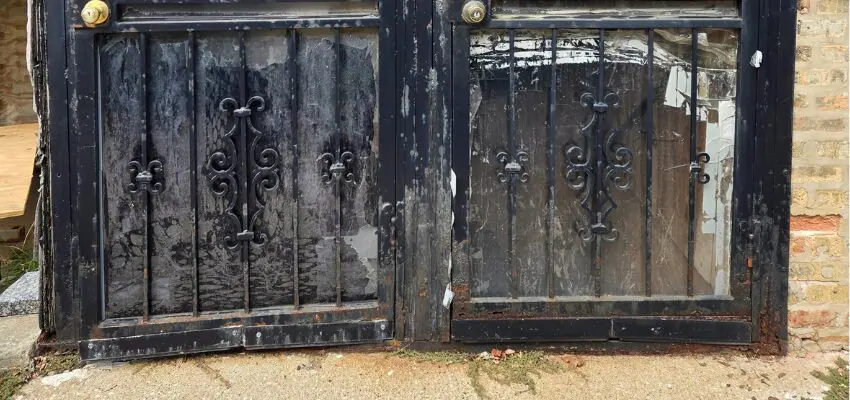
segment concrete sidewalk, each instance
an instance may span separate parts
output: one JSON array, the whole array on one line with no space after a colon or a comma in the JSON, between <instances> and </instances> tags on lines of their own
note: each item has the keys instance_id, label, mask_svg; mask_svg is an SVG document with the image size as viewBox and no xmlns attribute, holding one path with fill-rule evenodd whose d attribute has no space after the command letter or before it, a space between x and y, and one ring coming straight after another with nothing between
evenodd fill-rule
<instances>
[{"instance_id":1,"label":"concrete sidewalk","mask_svg":"<svg viewBox=\"0 0 850 400\"><path fill-rule=\"evenodd\" d=\"M210 398L317 399L478 399L468 372L468 362L452 363L410 360L390 353L316 351L288 351L200 356L156 361L93 364L80 369L33 380L20 391L19 398L36 399L206 399ZM813 353L804 357L791 356L751 358L736 354L653 356L573 356L553 355L546 358L564 365L563 371L550 374L544 373L536 379L537 395L521 385L503 385L486 378L478 380L492 399L523 399L532 398L555 399L740 399L777 400L806 398L819 399L826 385L810 375L811 371L831 366L837 357L848 357L844 353Z\"/></svg>"}]
</instances>

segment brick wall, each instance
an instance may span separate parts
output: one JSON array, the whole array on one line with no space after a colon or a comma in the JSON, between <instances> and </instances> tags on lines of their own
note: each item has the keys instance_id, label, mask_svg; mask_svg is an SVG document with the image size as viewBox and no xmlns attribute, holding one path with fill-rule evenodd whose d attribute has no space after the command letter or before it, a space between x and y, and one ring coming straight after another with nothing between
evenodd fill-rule
<instances>
[{"instance_id":1,"label":"brick wall","mask_svg":"<svg viewBox=\"0 0 850 400\"><path fill-rule=\"evenodd\" d=\"M798 0L798 11L795 92L790 263L789 328L792 350L833 350L848 346L848 151L848 46L848 0Z\"/></svg>"},{"instance_id":2,"label":"brick wall","mask_svg":"<svg viewBox=\"0 0 850 400\"><path fill-rule=\"evenodd\" d=\"M0 126L32 122L36 122L36 116L33 107L31 80L28 73L26 59L27 37L27 0L2 0L0 4L0 34L0 78Z\"/></svg>"}]
</instances>

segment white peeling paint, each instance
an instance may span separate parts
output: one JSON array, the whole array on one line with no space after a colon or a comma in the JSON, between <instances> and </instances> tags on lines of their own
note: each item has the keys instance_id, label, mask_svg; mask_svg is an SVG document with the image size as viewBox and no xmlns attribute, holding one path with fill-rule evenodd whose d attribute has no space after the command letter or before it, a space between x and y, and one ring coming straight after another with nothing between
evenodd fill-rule
<instances>
[{"instance_id":1,"label":"white peeling paint","mask_svg":"<svg viewBox=\"0 0 850 400\"><path fill-rule=\"evenodd\" d=\"M443 308L449 309L452 301L454 297L454 293L452 290L451 281L446 284L446 286L442 302ZM452 197L452 203L453 205L456 195L456 176L455 172L452 168L450 171L450 186ZM452 256L450 255L448 259L448 275L451 280L452 274ZM451 224L452 228L454 227L455 217L454 211L452 211L451 218Z\"/></svg>"},{"instance_id":2,"label":"white peeling paint","mask_svg":"<svg viewBox=\"0 0 850 400\"><path fill-rule=\"evenodd\" d=\"M374 226L365 225L360 227L356 235L343 237L345 242L354 249L358 256L360 262L367 269L366 278L369 280L364 289L365 293L377 293L377 269L378 247L376 244L377 236L377 230Z\"/></svg>"}]
</instances>

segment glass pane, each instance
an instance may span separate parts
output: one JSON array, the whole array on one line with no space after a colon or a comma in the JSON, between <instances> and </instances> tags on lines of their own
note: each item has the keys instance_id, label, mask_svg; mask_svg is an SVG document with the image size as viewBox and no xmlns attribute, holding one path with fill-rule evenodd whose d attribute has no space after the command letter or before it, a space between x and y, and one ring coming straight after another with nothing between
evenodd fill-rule
<instances>
[{"instance_id":1,"label":"glass pane","mask_svg":"<svg viewBox=\"0 0 850 400\"><path fill-rule=\"evenodd\" d=\"M728 295L732 168L735 128L736 30L698 31L696 124L691 124L692 30L567 30L553 31L495 30L474 33L470 40L470 227L473 296L486 297L567 296ZM708 154L709 161L691 165L702 151Z\"/></svg>"}]
</instances>

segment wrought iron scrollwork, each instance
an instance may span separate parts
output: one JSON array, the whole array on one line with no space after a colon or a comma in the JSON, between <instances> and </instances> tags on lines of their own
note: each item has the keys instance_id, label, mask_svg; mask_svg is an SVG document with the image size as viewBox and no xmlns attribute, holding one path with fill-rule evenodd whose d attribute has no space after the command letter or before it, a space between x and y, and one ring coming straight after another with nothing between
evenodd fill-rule
<instances>
[{"instance_id":1,"label":"wrought iron scrollwork","mask_svg":"<svg viewBox=\"0 0 850 400\"><path fill-rule=\"evenodd\" d=\"M691 177L690 175L691 180L697 183L704 184L708 183L710 180L710 175L703 173L703 166L701 165L708 163L710 160L710 154L703 152L697 154L696 160L692 161L689 168L690 169Z\"/></svg>"},{"instance_id":2,"label":"wrought iron scrollwork","mask_svg":"<svg viewBox=\"0 0 850 400\"><path fill-rule=\"evenodd\" d=\"M275 190L278 186L279 153L273 146L263 144L264 133L255 128L250 117L255 112L265 111L265 102L262 97L253 96L240 108L235 98L225 98L219 104L219 110L227 114L231 120L230 127L224 137L224 147L215 151L209 156L207 164L209 188L215 196L226 200L225 217L233 230L225 236L225 245L232 250L238 248L244 243L250 242L256 245L264 245L268 236L259 230L259 225L262 218L266 203L264 192ZM238 183L240 179L245 180L248 193L240 193ZM241 165L240 172L241 176L237 176L237 164ZM245 207L239 207L241 202L245 202ZM252 138L249 145L248 138Z\"/></svg>"},{"instance_id":3,"label":"wrought iron scrollwork","mask_svg":"<svg viewBox=\"0 0 850 400\"><path fill-rule=\"evenodd\" d=\"M163 171L163 163L158 159L154 159L145 166L140 162L135 160L128 162L128 168L130 172L130 182L128 185L128 191L133 194L143 192L158 193L162 191L164 186L161 179Z\"/></svg>"},{"instance_id":4,"label":"wrought iron scrollwork","mask_svg":"<svg viewBox=\"0 0 850 400\"><path fill-rule=\"evenodd\" d=\"M350 184L357 184L357 177L354 172L354 163L355 157L353 153L348 150L340 154L338 158L332 153L328 152L321 154L317 160L317 162L320 166L321 181L325 184L329 185L334 182L342 182Z\"/></svg>"},{"instance_id":5,"label":"wrought iron scrollwork","mask_svg":"<svg viewBox=\"0 0 850 400\"><path fill-rule=\"evenodd\" d=\"M608 216L618 207L610 193L611 187L623 191L630 189L633 182L632 162L634 157L633 151L618 141L621 131L616 128L609 129L604 140L600 137L604 132L599 126L604 115L610 108L619 106L620 98L618 94L612 92L605 95L601 100L588 91L580 96L582 106L593 111L586 122L580 125L579 130L583 138L583 144L569 143L564 150L566 166L565 178L569 187L577 191L581 191L580 203L587 215L587 224L583 225L577 222L576 230L583 240L589 242L598 238L608 241L615 241L619 236L618 230L611 226Z\"/></svg>"},{"instance_id":6,"label":"wrought iron scrollwork","mask_svg":"<svg viewBox=\"0 0 850 400\"><path fill-rule=\"evenodd\" d=\"M518 150L513 158L505 151L501 151L496 154L496 159L502 165L497 170L497 177L501 183L505 183L512 179L517 179L521 182L525 183L530 179L529 175L526 171L526 165L530 159L528 152Z\"/></svg>"}]
</instances>

